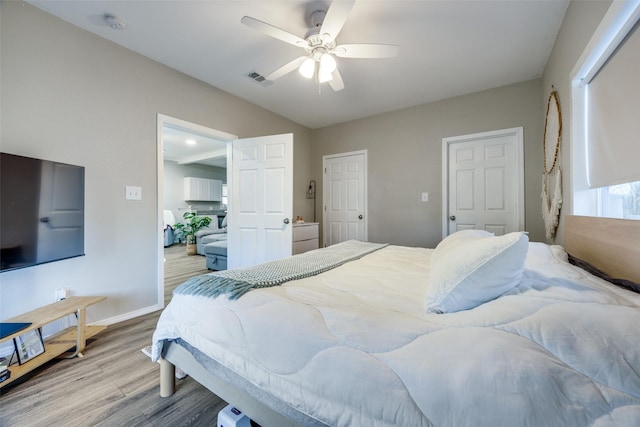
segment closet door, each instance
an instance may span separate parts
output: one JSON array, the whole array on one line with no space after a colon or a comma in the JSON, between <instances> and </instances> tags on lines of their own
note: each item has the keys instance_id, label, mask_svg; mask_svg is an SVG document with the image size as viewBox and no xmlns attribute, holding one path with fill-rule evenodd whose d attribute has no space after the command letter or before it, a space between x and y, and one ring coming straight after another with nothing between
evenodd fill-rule
<instances>
[{"instance_id":1,"label":"closet door","mask_svg":"<svg viewBox=\"0 0 640 427\"><path fill-rule=\"evenodd\" d=\"M329 156L325 156L323 160L324 165L323 196L324 211L323 216L323 243L325 247L348 240L354 240L367 241L367 174L366 170L367 160L367 151L360 151Z\"/></svg>"},{"instance_id":2,"label":"closet door","mask_svg":"<svg viewBox=\"0 0 640 427\"><path fill-rule=\"evenodd\" d=\"M497 131L443 139L443 149L444 153L443 168L445 175L443 181L443 208L443 237L457 231L467 229L482 229L500 235L524 229L524 185L522 143L522 127Z\"/></svg>"}]
</instances>

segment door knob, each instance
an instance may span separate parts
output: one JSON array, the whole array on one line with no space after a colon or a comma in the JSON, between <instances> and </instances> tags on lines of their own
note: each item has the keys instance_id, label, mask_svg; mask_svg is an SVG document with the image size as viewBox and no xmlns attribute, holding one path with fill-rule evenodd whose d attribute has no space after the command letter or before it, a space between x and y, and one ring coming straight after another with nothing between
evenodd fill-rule
<instances>
[{"instance_id":1,"label":"door knob","mask_svg":"<svg viewBox=\"0 0 640 427\"><path fill-rule=\"evenodd\" d=\"M287 218L286 217L283 221L284 224L289 224L290 220Z\"/></svg>"},{"instance_id":2,"label":"door knob","mask_svg":"<svg viewBox=\"0 0 640 427\"><path fill-rule=\"evenodd\" d=\"M455 215L452 215L448 218L452 221L455 221L456 218Z\"/></svg>"},{"instance_id":3,"label":"door knob","mask_svg":"<svg viewBox=\"0 0 640 427\"><path fill-rule=\"evenodd\" d=\"M363 219L363 215L361 213L358 217L358 219L362 220Z\"/></svg>"}]
</instances>

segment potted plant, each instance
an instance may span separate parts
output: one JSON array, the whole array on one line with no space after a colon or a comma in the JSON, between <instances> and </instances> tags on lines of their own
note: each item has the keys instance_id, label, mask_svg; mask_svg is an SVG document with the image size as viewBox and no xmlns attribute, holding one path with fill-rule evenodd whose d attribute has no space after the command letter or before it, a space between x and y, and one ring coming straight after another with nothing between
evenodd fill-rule
<instances>
[{"instance_id":1,"label":"potted plant","mask_svg":"<svg viewBox=\"0 0 640 427\"><path fill-rule=\"evenodd\" d=\"M183 215L184 222L175 224L174 229L180 232L180 241L184 240L186 243L187 255L195 255L197 251L195 233L200 230L208 226L211 222L211 218L207 216L199 216L194 212L185 212Z\"/></svg>"}]
</instances>

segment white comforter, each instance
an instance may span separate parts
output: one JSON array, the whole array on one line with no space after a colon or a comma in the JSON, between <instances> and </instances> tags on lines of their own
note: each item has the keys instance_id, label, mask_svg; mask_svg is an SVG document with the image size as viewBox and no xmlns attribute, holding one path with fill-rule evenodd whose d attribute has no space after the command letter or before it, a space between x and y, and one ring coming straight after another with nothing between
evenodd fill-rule
<instances>
[{"instance_id":1,"label":"white comforter","mask_svg":"<svg viewBox=\"0 0 640 427\"><path fill-rule=\"evenodd\" d=\"M427 314L424 309L424 296L429 274L429 249L390 246L321 275L266 289L254 290L237 300L176 295L164 310L154 334L153 358L157 358L164 339L182 338L217 361L301 411L328 424L338 426L640 426L640 296L600 280L567 263L562 248L531 243L522 284L497 299L470 310L449 314Z\"/></svg>"}]
</instances>

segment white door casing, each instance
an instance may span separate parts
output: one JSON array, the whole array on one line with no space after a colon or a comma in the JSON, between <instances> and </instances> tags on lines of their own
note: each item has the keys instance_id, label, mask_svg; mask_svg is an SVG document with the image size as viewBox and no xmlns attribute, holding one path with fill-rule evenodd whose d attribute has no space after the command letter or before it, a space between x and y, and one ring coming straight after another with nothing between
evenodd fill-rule
<instances>
[{"instance_id":1,"label":"white door casing","mask_svg":"<svg viewBox=\"0 0 640 427\"><path fill-rule=\"evenodd\" d=\"M223 141L227 141L227 185L230 186L230 171L232 168L231 147L231 142L237 139L236 135L213 129L173 117L158 113L157 118L157 208L157 267L157 308L163 308L165 304L164 297L165 292L164 283L164 231L163 227L164 193L164 130L166 125L182 128L187 131L192 131L197 134L204 134Z\"/></svg>"},{"instance_id":2,"label":"white door casing","mask_svg":"<svg viewBox=\"0 0 640 427\"><path fill-rule=\"evenodd\" d=\"M292 247L293 173L293 134L286 134L244 139L233 140L233 159L228 216L228 267L232 269L250 266L290 256Z\"/></svg>"},{"instance_id":3,"label":"white door casing","mask_svg":"<svg viewBox=\"0 0 640 427\"><path fill-rule=\"evenodd\" d=\"M323 218L323 243L325 247L344 241L353 239L363 241L368 241L367 183L367 150L323 156L323 203L324 207Z\"/></svg>"},{"instance_id":4,"label":"white door casing","mask_svg":"<svg viewBox=\"0 0 640 427\"><path fill-rule=\"evenodd\" d=\"M483 229L499 235L524 229L524 180L523 127L507 129L448 138L443 138L443 238L456 231L464 229Z\"/></svg>"}]
</instances>

